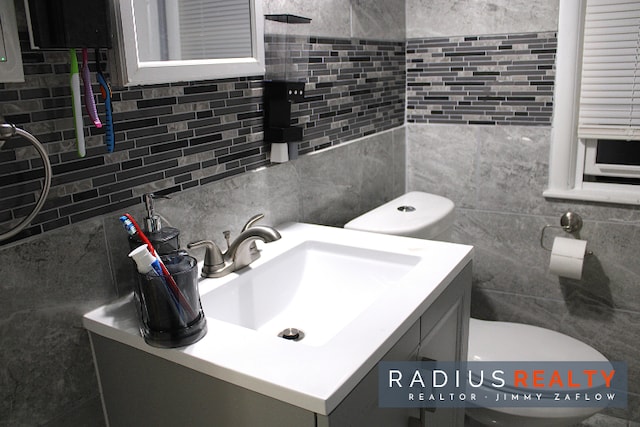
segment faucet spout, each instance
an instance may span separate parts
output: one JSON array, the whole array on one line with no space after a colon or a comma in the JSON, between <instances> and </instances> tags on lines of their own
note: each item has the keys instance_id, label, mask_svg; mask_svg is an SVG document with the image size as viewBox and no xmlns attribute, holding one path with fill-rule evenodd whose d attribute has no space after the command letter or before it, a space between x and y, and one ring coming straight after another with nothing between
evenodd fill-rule
<instances>
[{"instance_id":1,"label":"faucet spout","mask_svg":"<svg viewBox=\"0 0 640 427\"><path fill-rule=\"evenodd\" d=\"M281 238L280 233L275 229L271 227L262 225L254 225L243 231L230 245L228 250L226 251L225 256L227 262L233 262L235 271L246 266L260 257L260 252L253 243L256 240L260 240L266 243L272 242Z\"/></svg>"}]
</instances>

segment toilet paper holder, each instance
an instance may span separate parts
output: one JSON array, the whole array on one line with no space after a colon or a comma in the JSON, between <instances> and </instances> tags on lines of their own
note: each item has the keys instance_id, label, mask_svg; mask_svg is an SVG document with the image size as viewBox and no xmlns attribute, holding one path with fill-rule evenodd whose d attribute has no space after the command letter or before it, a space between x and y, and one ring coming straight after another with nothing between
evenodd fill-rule
<instances>
[{"instance_id":1,"label":"toilet paper holder","mask_svg":"<svg viewBox=\"0 0 640 427\"><path fill-rule=\"evenodd\" d=\"M560 226L547 224L543 227L541 231L540 242L540 246L547 251L551 252L552 249L545 247L544 242L545 231L549 228L559 228L566 232L570 234L578 233L582 229L583 221L580 215L574 212L568 211L562 215L560 219ZM594 253L588 249L584 255L591 255Z\"/></svg>"}]
</instances>

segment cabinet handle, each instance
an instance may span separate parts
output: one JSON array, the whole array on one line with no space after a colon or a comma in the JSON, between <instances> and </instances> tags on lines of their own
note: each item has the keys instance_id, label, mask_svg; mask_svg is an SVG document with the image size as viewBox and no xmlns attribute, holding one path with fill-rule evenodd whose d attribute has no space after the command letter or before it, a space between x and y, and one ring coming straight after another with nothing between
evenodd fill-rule
<instances>
[{"instance_id":1,"label":"cabinet handle","mask_svg":"<svg viewBox=\"0 0 640 427\"><path fill-rule=\"evenodd\" d=\"M424 419L424 412L426 412L435 413L435 412L437 408L433 407L434 408L420 408L421 412L421 419ZM426 362L434 362L437 360L426 357L421 357L421 361Z\"/></svg>"}]
</instances>

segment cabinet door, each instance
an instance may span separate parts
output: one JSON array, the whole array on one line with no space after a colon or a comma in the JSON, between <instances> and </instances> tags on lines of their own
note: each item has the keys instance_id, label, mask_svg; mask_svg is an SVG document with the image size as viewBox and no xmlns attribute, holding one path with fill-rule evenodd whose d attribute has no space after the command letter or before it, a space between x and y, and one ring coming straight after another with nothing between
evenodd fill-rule
<instances>
[{"instance_id":1,"label":"cabinet door","mask_svg":"<svg viewBox=\"0 0 640 427\"><path fill-rule=\"evenodd\" d=\"M424 314L421 319L421 341L418 353L420 359L443 361L453 361L466 360L467 356L468 334L468 325L470 306L471 266L469 265L463 271ZM464 410L459 408L424 408L421 414L422 426L427 427L447 427L464 426Z\"/></svg>"},{"instance_id":2,"label":"cabinet door","mask_svg":"<svg viewBox=\"0 0 640 427\"><path fill-rule=\"evenodd\" d=\"M317 415L317 427L407 427L408 418L419 416L418 410L411 408L379 408L378 403L378 366L376 365L361 381L329 416ZM385 361L417 361L417 352L420 339L420 325L418 320L387 353L381 360Z\"/></svg>"},{"instance_id":3,"label":"cabinet door","mask_svg":"<svg viewBox=\"0 0 640 427\"><path fill-rule=\"evenodd\" d=\"M315 413L207 375L162 358L90 332L93 350L107 424L112 427L144 426L163 427L187 426L192 427L229 426L238 427L315 427Z\"/></svg>"}]
</instances>

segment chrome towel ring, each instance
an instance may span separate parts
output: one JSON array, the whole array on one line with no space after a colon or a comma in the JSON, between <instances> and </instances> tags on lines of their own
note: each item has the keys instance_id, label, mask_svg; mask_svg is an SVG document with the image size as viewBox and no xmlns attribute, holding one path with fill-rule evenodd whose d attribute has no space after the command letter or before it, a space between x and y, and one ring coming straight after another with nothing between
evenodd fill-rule
<instances>
[{"instance_id":1,"label":"chrome towel ring","mask_svg":"<svg viewBox=\"0 0 640 427\"><path fill-rule=\"evenodd\" d=\"M30 224L33 219L39 212L44 204L50 190L52 174L52 170L48 155L43 145L38 140L38 139L28 132L16 127L13 124L3 123L0 126L0 150L7 139L17 135L25 138L35 147L42 159L44 168L44 182L42 191L34 208L31 213L10 230L0 234L0 242L9 239L17 234Z\"/></svg>"}]
</instances>

